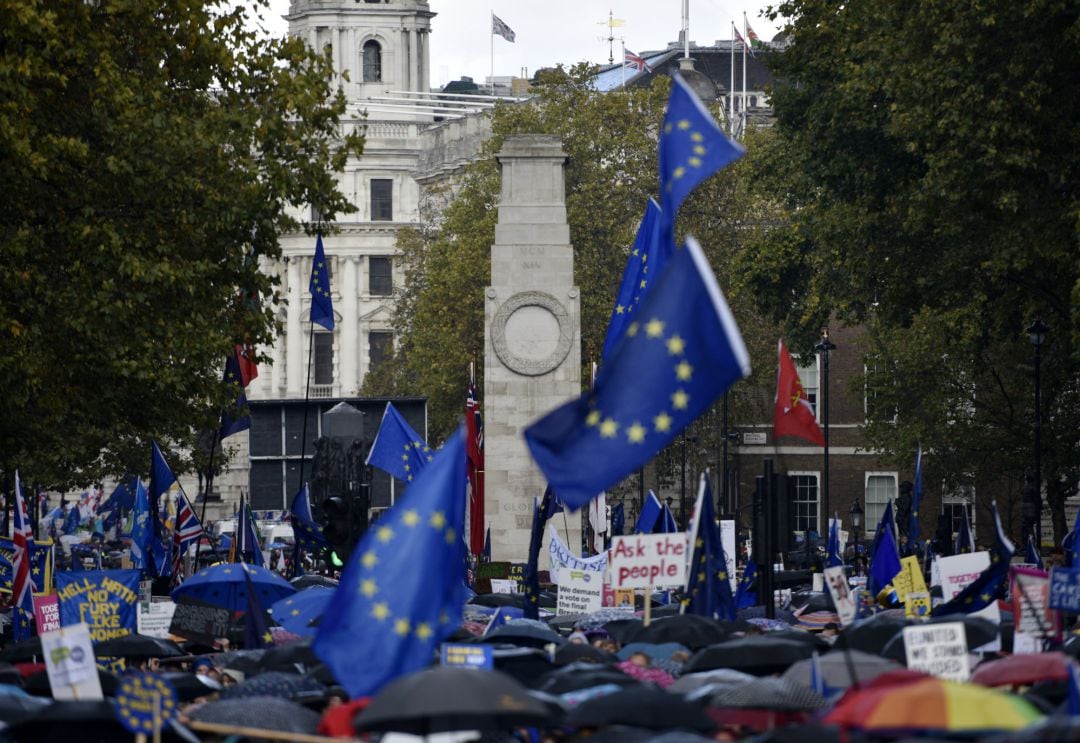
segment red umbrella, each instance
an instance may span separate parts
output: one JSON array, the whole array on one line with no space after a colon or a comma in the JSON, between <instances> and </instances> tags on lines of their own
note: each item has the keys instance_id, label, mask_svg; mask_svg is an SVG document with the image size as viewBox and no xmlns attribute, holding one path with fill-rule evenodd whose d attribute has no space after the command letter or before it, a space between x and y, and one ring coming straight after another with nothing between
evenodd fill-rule
<instances>
[{"instance_id":1,"label":"red umbrella","mask_svg":"<svg viewBox=\"0 0 1080 743\"><path fill-rule=\"evenodd\" d=\"M1061 652L1045 652L1028 654L1016 654L980 664L974 671L971 681L989 687L1029 685L1039 681L1060 681L1068 679L1071 666L1073 662L1071 657Z\"/></svg>"}]
</instances>

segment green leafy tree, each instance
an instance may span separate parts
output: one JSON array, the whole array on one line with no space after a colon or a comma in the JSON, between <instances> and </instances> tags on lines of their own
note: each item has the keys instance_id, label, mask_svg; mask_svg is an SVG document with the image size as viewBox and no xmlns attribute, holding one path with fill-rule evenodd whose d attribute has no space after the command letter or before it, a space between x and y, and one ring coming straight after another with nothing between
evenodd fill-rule
<instances>
[{"instance_id":1,"label":"green leafy tree","mask_svg":"<svg viewBox=\"0 0 1080 743\"><path fill-rule=\"evenodd\" d=\"M259 261L279 256L278 235L300 227L285 214L287 205L314 204L328 220L352 208L337 190L335 173L363 146L360 138L338 132L345 98L333 88L330 59L311 53L299 39L269 39L247 17L267 4L193 0L97 0L59 4L0 1L0 178L6 187L0 210L0 381L6 411L0 422L0 466L54 487L81 485L108 473L146 469L151 436L192 451L200 432L216 428L219 411L232 393L221 382L222 362L237 341L268 342L275 332L273 317L255 301L273 297L274 282L258 270Z\"/></svg>"},{"instance_id":2,"label":"green leafy tree","mask_svg":"<svg viewBox=\"0 0 1080 743\"><path fill-rule=\"evenodd\" d=\"M1032 463L1033 354L1023 329L1038 314L1054 329L1043 351L1043 474L1058 541L1065 534L1064 499L1075 492L1080 473L1080 395L1080 304L1077 220L1080 167L1076 65L1080 42L1080 8L1053 0L970 4L954 0L842 3L819 0L792 0L777 5L773 16L788 19L786 50L774 56L776 135L762 157L761 186L787 207L791 217L771 230L738 263L747 286L756 286L761 310L796 333L809 334L832 317L866 325L871 351L867 384L877 410L867 431L870 441L906 464L920 440L929 453L930 477L957 484L965 478L1019 483L1024 467Z\"/></svg>"}]
</instances>

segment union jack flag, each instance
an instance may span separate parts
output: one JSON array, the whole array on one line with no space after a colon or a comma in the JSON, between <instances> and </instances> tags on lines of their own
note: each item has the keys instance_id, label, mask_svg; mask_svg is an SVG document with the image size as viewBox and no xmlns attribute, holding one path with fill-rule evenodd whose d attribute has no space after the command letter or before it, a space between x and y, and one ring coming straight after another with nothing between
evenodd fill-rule
<instances>
[{"instance_id":1,"label":"union jack flag","mask_svg":"<svg viewBox=\"0 0 1080 743\"><path fill-rule=\"evenodd\" d=\"M636 54L629 50L624 49L624 67L640 71L646 71L651 72L652 68L643 57Z\"/></svg>"},{"instance_id":2,"label":"union jack flag","mask_svg":"<svg viewBox=\"0 0 1080 743\"><path fill-rule=\"evenodd\" d=\"M196 543L204 533L203 527L185 495L182 491L177 494L178 513L176 519L176 528L174 532L173 569L172 573L174 585L179 582L183 557L192 543Z\"/></svg>"},{"instance_id":3,"label":"union jack flag","mask_svg":"<svg viewBox=\"0 0 1080 743\"><path fill-rule=\"evenodd\" d=\"M24 499L20 476L16 470L15 479L15 498L13 543L15 548L12 561L13 585L12 604L25 612L28 616L33 616L33 595L34 585L30 570L30 553L33 546L33 537Z\"/></svg>"}]
</instances>

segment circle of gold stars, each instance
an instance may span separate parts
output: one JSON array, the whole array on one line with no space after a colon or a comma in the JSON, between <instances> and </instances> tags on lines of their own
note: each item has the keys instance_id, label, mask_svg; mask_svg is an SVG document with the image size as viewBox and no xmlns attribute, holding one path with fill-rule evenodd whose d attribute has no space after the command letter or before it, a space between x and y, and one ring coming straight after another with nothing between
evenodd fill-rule
<instances>
[{"instance_id":1,"label":"circle of gold stars","mask_svg":"<svg viewBox=\"0 0 1080 743\"><path fill-rule=\"evenodd\" d=\"M175 694L171 686L164 679L148 674L128 674L122 677L116 698L116 710L120 720L128 730L137 733L152 732L154 727L153 710L153 700L155 695L160 696L159 713L159 722L164 723L173 719L177 712Z\"/></svg>"}]
</instances>

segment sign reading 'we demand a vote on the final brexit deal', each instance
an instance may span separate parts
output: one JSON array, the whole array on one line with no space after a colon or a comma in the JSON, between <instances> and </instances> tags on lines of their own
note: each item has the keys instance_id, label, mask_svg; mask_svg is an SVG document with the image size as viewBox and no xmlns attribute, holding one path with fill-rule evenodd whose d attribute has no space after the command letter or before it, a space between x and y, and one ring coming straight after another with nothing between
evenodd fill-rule
<instances>
[{"instance_id":1,"label":"sign reading 'we demand a vote on the final brexit deal'","mask_svg":"<svg viewBox=\"0 0 1080 743\"><path fill-rule=\"evenodd\" d=\"M136 632L137 617L138 586L140 574L139 570L111 570L87 572L61 572L56 575L57 592L59 600L61 625L65 627L85 622L89 627L91 638L95 643Z\"/></svg>"}]
</instances>

